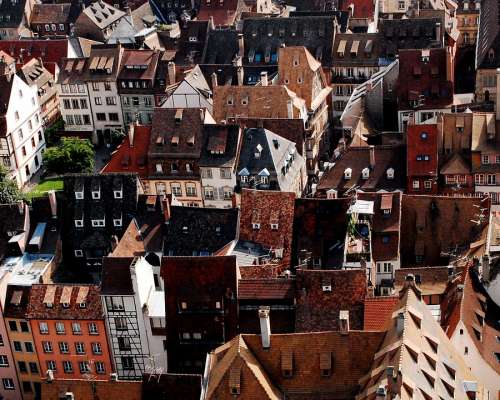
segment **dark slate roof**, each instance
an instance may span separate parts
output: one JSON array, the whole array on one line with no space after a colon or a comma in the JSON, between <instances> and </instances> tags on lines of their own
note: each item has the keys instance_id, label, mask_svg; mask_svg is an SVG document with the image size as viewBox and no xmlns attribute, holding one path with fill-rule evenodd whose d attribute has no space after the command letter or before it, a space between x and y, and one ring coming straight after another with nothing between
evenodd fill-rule
<instances>
[{"instance_id":1,"label":"dark slate roof","mask_svg":"<svg viewBox=\"0 0 500 400\"><path fill-rule=\"evenodd\" d=\"M332 50L335 28L335 16L305 16L303 17L277 18L273 19L246 19L243 24L244 46L244 53L243 64L252 64L249 60L249 54L256 53L252 63L264 63L266 53L269 53L270 59L267 64L277 64L277 57L278 51L282 44L288 47L293 46L305 46L313 56L321 55L320 60L324 66L332 63ZM261 60L259 62L256 55L260 56Z\"/></svg>"},{"instance_id":2,"label":"dark slate roof","mask_svg":"<svg viewBox=\"0 0 500 400\"><path fill-rule=\"evenodd\" d=\"M7 244L11 237L7 234L9 232L18 234L24 230L24 223L25 219L24 210L25 212L24 204L21 203L20 205L16 204L0 204L0 221L3 221L0 225L0 258L1 260L7 251L8 244Z\"/></svg>"},{"instance_id":3,"label":"dark slate roof","mask_svg":"<svg viewBox=\"0 0 500 400\"><path fill-rule=\"evenodd\" d=\"M18 0L14 3L15 2L8 0L4 0L0 5L0 17L1 15L0 24L0 28L15 28L20 26L23 20L24 16L24 12L26 0Z\"/></svg>"},{"instance_id":4,"label":"dark slate roof","mask_svg":"<svg viewBox=\"0 0 500 400\"><path fill-rule=\"evenodd\" d=\"M162 399L169 399L198 400L200 397L202 385L202 376L194 374L183 374L163 373L165 374L156 375L144 374L142 382L142 399L151 399L155 398Z\"/></svg>"},{"instance_id":5,"label":"dark slate roof","mask_svg":"<svg viewBox=\"0 0 500 400\"><path fill-rule=\"evenodd\" d=\"M206 252L211 255L236 238L238 219L238 209L219 209L203 208L172 206L170 210L170 219L165 223L164 240L164 255L187 256L200 255L200 252Z\"/></svg>"},{"instance_id":6,"label":"dark slate roof","mask_svg":"<svg viewBox=\"0 0 500 400\"><path fill-rule=\"evenodd\" d=\"M330 170L325 172L317 187L318 191L326 191L330 189L334 189L340 191L345 191L354 186L358 186L359 190L371 192L380 190L393 191L399 189L404 189L406 184L406 174L405 151L403 146L380 145L375 147L375 167L370 170L370 174L368 179L362 179L362 170L370 166L370 147L351 147L336 161L334 166ZM347 168L352 169L352 175L351 179L344 179L344 173ZM387 179L387 169L394 168L394 179Z\"/></svg>"},{"instance_id":7,"label":"dark slate roof","mask_svg":"<svg viewBox=\"0 0 500 400\"><path fill-rule=\"evenodd\" d=\"M476 53L476 68L496 68L500 66L500 6L498 0L482 0L480 23L478 30ZM494 49L494 55L491 60L488 53L490 49Z\"/></svg>"},{"instance_id":8,"label":"dark slate roof","mask_svg":"<svg viewBox=\"0 0 500 400\"><path fill-rule=\"evenodd\" d=\"M381 35L381 54L388 58L394 58L400 49L416 49L439 48L443 47L441 40L444 34L441 18L412 18L410 19L381 19L379 22L379 31ZM436 38L436 24L441 24L441 38Z\"/></svg>"},{"instance_id":9,"label":"dark slate roof","mask_svg":"<svg viewBox=\"0 0 500 400\"><path fill-rule=\"evenodd\" d=\"M24 319L27 309L29 301L31 286L26 286L8 285L5 298L5 303L3 312L3 316L9 318L17 318ZM17 301L12 302L16 297L19 301L20 300L18 304ZM21 296L17 297L20 292Z\"/></svg>"},{"instance_id":10,"label":"dark slate roof","mask_svg":"<svg viewBox=\"0 0 500 400\"><path fill-rule=\"evenodd\" d=\"M101 292L102 295L133 295L134 293L130 271L130 266L133 261L133 257L105 257L103 260L102 269Z\"/></svg>"},{"instance_id":11,"label":"dark slate roof","mask_svg":"<svg viewBox=\"0 0 500 400\"><path fill-rule=\"evenodd\" d=\"M7 110L9 104L11 91L12 89L12 85L14 77L7 75L2 75L0 78L0 113L4 114ZM0 133L0 137L6 135L6 130L2 130Z\"/></svg>"},{"instance_id":12,"label":"dark slate roof","mask_svg":"<svg viewBox=\"0 0 500 400\"><path fill-rule=\"evenodd\" d=\"M212 74L215 72L217 76L217 81L218 85L238 85L238 67L232 64L202 64L200 67L211 89L213 90ZM278 70L278 65L243 65L243 85L255 85L261 80L261 72L267 72L268 76L272 76L276 74Z\"/></svg>"},{"instance_id":13,"label":"dark slate roof","mask_svg":"<svg viewBox=\"0 0 500 400\"><path fill-rule=\"evenodd\" d=\"M209 32L207 40L207 46L204 54L202 64L231 64L239 50L238 39L238 32L234 29L216 29Z\"/></svg>"},{"instance_id":14,"label":"dark slate roof","mask_svg":"<svg viewBox=\"0 0 500 400\"><path fill-rule=\"evenodd\" d=\"M335 40L333 49L335 58L334 65L337 66L378 66L381 49L380 42L380 35L376 33L355 33L345 34L339 33L335 35ZM338 51L341 42L344 46L343 56L339 58ZM352 53L353 43L357 42L358 50Z\"/></svg>"},{"instance_id":15,"label":"dark slate roof","mask_svg":"<svg viewBox=\"0 0 500 400\"><path fill-rule=\"evenodd\" d=\"M297 11L290 12L289 17L295 17L318 16L331 16L335 17L337 23L340 28L340 32L346 32L348 26L349 20L349 12L340 10L325 11L321 10L322 11L310 10L303 10L297 9ZM307 3L311 3L311 1L307 0Z\"/></svg>"},{"instance_id":16,"label":"dark slate roof","mask_svg":"<svg viewBox=\"0 0 500 400\"><path fill-rule=\"evenodd\" d=\"M204 143L199 164L202 167L235 167L235 163L237 162L239 141L240 133L240 129L238 125L204 125Z\"/></svg>"}]
</instances>

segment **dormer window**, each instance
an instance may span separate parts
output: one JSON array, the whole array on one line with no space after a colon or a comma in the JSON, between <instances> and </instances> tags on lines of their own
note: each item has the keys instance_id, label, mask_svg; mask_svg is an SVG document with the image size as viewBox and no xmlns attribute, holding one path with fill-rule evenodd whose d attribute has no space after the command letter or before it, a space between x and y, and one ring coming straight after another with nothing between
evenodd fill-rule
<instances>
[{"instance_id":1,"label":"dormer window","mask_svg":"<svg viewBox=\"0 0 500 400\"><path fill-rule=\"evenodd\" d=\"M117 218L113 219L114 228L115 227L122 227L122 218L120 217L121 218Z\"/></svg>"},{"instance_id":2,"label":"dormer window","mask_svg":"<svg viewBox=\"0 0 500 400\"><path fill-rule=\"evenodd\" d=\"M298 58L294 58L293 62L293 66L295 67L299 66L300 62L299 64L299 60Z\"/></svg>"},{"instance_id":3,"label":"dormer window","mask_svg":"<svg viewBox=\"0 0 500 400\"><path fill-rule=\"evenodd\" d=\"M92 227L104 227L105 225L105 219L92 219Z\"/></svg>"},{"instance_id":4,"label":"dormer window","mask_svg":"<svg viewBox=\"0 0 500 400\"><path fill-rule=\"evenodd\" d=\"M197 42L197 37L195 36L190 36L189 38L189 42Z\"/></svg>"},{"instance_id":5,"label":"dormer window","mask_svg":"<svg viewBox=\"0 0 500 400\"><path fill-rule=\"evenodd\" d=\"M62 307L65 308L69 308L70 304L69 306L69 303L62 303Z\"/></svg>"},{"instance_id":6,"label":"dormer window","mask_svg":"<svg viewBox=\"0 0 500 400\"><path fill-rule=\"evenodd\" d=\"M92 193L92 199L96 200L100 199L100 188L96 189L98 190L93 190Z\"/></svg>"},{"instance_id":7,"label":"dormer window","mask_svg":"<svg viewBox=\"0 0 500 400\"><path fill-rule=\"evenodd\" d=\"M490 49L488 53L489 62L490 61L492 62L493 61L495 57L495 53L493 49Z\"/></svg>"},{"instance_id":8,"label":"dormer window","mask_svg":"<svg viewBox=\"0 0 500 400\"><path fill-rule=\"evenodd\" d=\"M346 168L344 172L344 179L349 180L351 179L352 175L352 169L350 168Z\"/></svg>"},{"instance_id":9,"label":"dormer window","mask_svg":"<svg viewBox=\"0 0 500 400\"><path fill-rule=\"evenodd\" d=\"M255 230L260 230L260 223L252 223L252 229Z\"/></svg>"},{"instance_id":10,"label":"dormer window","mask_svg":"<svg viewBox=\"0 0 500 400\"><path fill-rule=\"evenodd\" d=\"M388 168L386 172L387 178L387 179L391 180L394 179L394 169L392 168Z\"/></svg>"},{"instance_id":11,"label":"dormer window","mask_svg":"<svg viewBox=\"0 0 500 400\"><path fill-rule=\"evenodd\" d=\"M85 302L81 302L80 304L79 302L79 307L80 309L84 309L86 308L86 304Z\"/></svg>"},{"instance_id":12,"label":"dormer window","mask_svg":"<svg viewBox=\"0 0 500 400\"><path fill-rule=\"evenodd\" d=\"M83 200L84 198L84 194L83 190L79 191L75 191L75 199L79 200Z\"/></svg>"},{"instance_id":13,"label":"dormer window","mask_svg":"<svg viewBox=\"0 0 500 400\"><path fill-rule=\"evenodd\" d=\"M84 225L83 218L81 219L75 219L74 222L76 228L82 228Z\"/></svg>"},{"instance_id":14,"label":"dormer window","mask_svg":"<svg viewBox=\"0 0 500 400\"><path fill-rule=\"evenodd\" d=\"M277 223L271 223L270 226L271 224L271 229L274 230L278 230L279 226L279 224Z\"/></svg>"},{"instance_id":15,"label":"dormer window","mask_svg":"<svg viewBox=\"0 0 500 400\"><path fill-rule=\"evenodd\" d=\"M123 197L123 193L122 189L118 190L114 190L114 198L117 199L122 199Z\"/></svg>"},{"instance_id":16,"label":"dormer window","mask_svg":"<svg viewBox=\"0 0 500 400\"><path fill-rule=\"evenodd\" d=\"M75 257L83 257L83 251L79 249L75 249L77 250L74 250L74 253Z\"/></svg>"},{"instance_id":17,"label":"dormer window","mask_svg":"<svg viewBox=\"0 0 500 400\"><path fill-rule=\"evenodd\" d=\"M367 167L362 170L362 178L364 179L368 179L370 175L370 169Z\"/></svg>"}]
</instances>

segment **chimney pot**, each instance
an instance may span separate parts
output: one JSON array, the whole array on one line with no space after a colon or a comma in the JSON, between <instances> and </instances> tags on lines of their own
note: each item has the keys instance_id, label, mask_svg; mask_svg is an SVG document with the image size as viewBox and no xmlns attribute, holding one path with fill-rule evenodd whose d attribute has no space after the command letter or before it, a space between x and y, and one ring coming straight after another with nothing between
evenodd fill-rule
<instances>
[{"instance_id":1,"label":"chimney pot","mask_svg":"<svg viewBox=\"0 0 500 400\"><path fill-rule=\"evenodd\" d=\"M262 348L266 349L270 348L270 337L271 333L270 324L270 317L269 319L270 307L268 306L261 306L258 311L259 315L260 322L261 334Z\"/></svg>"}]
</instances>

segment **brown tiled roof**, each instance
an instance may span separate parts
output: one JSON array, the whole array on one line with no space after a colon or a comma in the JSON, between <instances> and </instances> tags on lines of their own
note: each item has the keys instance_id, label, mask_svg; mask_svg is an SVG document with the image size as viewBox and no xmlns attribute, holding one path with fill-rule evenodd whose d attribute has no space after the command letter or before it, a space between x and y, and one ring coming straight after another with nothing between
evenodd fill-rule
<instances>
[{"instance_id":1,"label":"brown tiled roof","mask_svg":"<svg viewBox=\"0 0 500 400\"><path fill-rule=\"evenodd\" d=\"M363 307L367 289L367 282L366 273L363 269L347 270L315 270L297 269L296 281L297 298L296 303L296 332L314 332L339 329L339 313L343 310L349 311L350 328L354 330L363 329Z\"/></svg>"},{"instance_id":2,"label":"brown tiled roof","mask_svg":"<svg viewBox=\"0 0 500 400\"><path fill-rule=\"evenodd\" d=\"M101 291L103 295L133 295L134 293L131 277L130 268L133 258L131 257L103 257L102 272Z\"/></svg>"},{"instance_id":3,"label":"brown tiled roof","mask_svg":"<svg viewBox=\"0 0 500 400\"><path fill-rule=\"evenodd\" d=\"M394 308L399 299L397 296L382 296L378 297L365 298L364 309L364 320L363 329L369 331L384 331L386 330L391 319Z\"/></svg>"},{"instance_id":4,"label":"brown tiled roof","mask_svg":"<svg viewBox=\"0 0 500 400\"><path fill-rule=\"evenodd\" d=\"M119 79L128 79L153 80L155 77L157 65L160 57L160 52L156 50L149 50L143 49L139 50L129 49L125 49L123 53L120 71L117 77ZM146 66L146 68L132 68L135 66Z\"/></svg>"},{"instance_id":5,"label":"brown tiled roof","mask_svg":"<svg viewBox=\"0 0 500 400\"><path fill-rule=\"evenodd\" d=\"M64 3L62 4L34 4L31 16L30 24L51 24L68 23L70 19L71 3Z\"/></svg>"},{"instance_id":6,"label":"brown tiled roof","mask_svg":"<svg viewBox=\"0 0 500 400\"><path fill-rule=\"evenodd\" d=\"M26 317L28 319L104 319L100 295L101 291L98 286L90 285L52 285L36 284L31 287L31 292ZM82 309L77 301L81 290L88 291L85 300L85 307ZM67 308L63 306L63 302L70 304ZM52 308L47 306L48 303L52 304Z\"/></svg>"},{"instance_id":7,"label":"brown tiled roof","mask_svg":"<svg viewBox=\"0 0 500 400\"><path fill-rule=\"evenodd\" d=\"M243 300L254 300L287 299L294 298L295 294L295 284L294 280L290 279L276 278L278 279L240 279L238 283L238 299Z\"/></svg>"},{"instance_id":8,"label":"brown tiled roof","mask_svg":"<svg viewBox=\"0 0 500 400\"><path fill-rule=\"evenodd\" d=\"M240 240L254 242L260 244L267 248L274 249L283 249L282 265L289 266L291 252L295 194L286 192L263 190L253 190L243 189L241 197L240 234ZM252 225L256 223L260 224L260 229L254 229ZM277 230L272 228L271 224L278 224Z\"/></svg>"},{"instance_id":9,"label":"brown tiled roof","mask_svg":"<svg viewBox=\"0 0 500 400\"><path fill-rule=\"evenodd\" d=\"M89 380L83 379L55 379L49 384L45 383L41 385L42 389L41 396L44 400L61 400L61 395L69 392L73 393L75 399L90 399L94 398L105 399L109 399L116 398L122 400L142 400L141 393L142 381L130 381L92 380L92 384L89 384Z\"/></svg>"}]
</instances>

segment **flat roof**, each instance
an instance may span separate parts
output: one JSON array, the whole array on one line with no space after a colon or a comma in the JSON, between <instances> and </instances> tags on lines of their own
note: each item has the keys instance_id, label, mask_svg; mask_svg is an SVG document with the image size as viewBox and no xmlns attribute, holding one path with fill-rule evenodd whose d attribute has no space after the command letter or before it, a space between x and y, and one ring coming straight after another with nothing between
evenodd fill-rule
<instances>
[{"instance_id":1,"label":"flat roof","mask_svg":"<svg viewBox=\"0 0 500 400\"><path fill-rule=\"evenodd\" d=\"M40 278L46 271L48 266L53 259L53 255L47 254L32 254L26 253L22 256L14 257L7 257L0 265L0 276L8 278L8 284L23 286L28 286L36 283L40 283Z\"/></svg>"}]
</instances>

